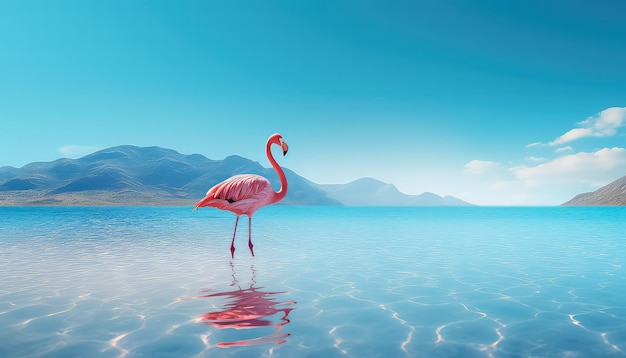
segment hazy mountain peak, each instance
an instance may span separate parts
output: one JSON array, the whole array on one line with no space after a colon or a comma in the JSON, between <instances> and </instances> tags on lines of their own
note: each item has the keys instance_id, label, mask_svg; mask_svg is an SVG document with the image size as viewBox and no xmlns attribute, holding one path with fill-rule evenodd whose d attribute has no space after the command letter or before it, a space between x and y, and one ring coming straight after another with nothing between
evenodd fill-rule
<instances>
[{"instance_id":1,"label":"hazy mountain peak","mask_svg":"<svg viewBox=\"0 0 626 358\"><path fill-rule=\"evenodd\" d=\"M148 159L156 159L164 157L177 156L183 156L183 155L171 149L168 149L156 146L144 147L129 145L121 145L100 150L79 159L84 160L93 160L122 159L135 159L139 158Z\"/></svg>"},{"instance_id":2,"label":"hazy mountain peak","mask_svg":"<svg viewBox=\"0 0 626 358\"><path fill-rule=\"evenodd\" d=\"M433 193L428 192L418 195L408 195L401 192L392 184L385 183L374 178L364 177L342 185L340 184L321 185L321 187L342 203L349 206L466 206L470 204L459 199L447 196L443 198Z\"/></svg>"}]
</instances>

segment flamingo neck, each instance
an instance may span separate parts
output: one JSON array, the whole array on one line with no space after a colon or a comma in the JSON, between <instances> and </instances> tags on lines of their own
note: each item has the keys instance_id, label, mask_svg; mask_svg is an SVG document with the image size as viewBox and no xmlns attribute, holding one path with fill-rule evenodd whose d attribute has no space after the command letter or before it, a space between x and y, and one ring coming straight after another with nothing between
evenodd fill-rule
<instances>
[{"instance_id":1,"label":"flamingo neck","mask_svg":"<svg viewBox=\"0 0 626 358\"><path fill-rule=\"evenodd\" d=\"M274 193L271 203L277 202L281 200L286 196L288 188L288 183L285 174L283 170L280 166L275 160L271 151L271 145L273 144L268 141L266 148L266 154L268 159L270 163L277 173L279 177L281 185L280 189Z\"/></svg>"}]
</instances>

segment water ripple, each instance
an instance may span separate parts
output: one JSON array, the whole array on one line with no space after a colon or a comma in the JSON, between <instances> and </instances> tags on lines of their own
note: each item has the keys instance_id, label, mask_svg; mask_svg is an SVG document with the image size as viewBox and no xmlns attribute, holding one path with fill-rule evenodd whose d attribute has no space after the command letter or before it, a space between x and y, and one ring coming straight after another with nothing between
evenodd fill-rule
<instances>
[{"instance_id":1,"label":"water ripple","mask_svg":"<svg viewBox=\"0 0 626 358\"><path fill-rule=\"evenodd\" d=\"M594 356L621 357L626 355L626 252L623 229L614 223L626 218L626 211L618 209L569 210L534 208L413 209L409 208L310 208L274 207L259 211L255 228L255 258L241 255L231 262L228 249L233 217L209 210L192 214L189 208L105 208L0 210L0 327L0 357L78 356L95 355L132 358L146 356L198 357L211 356L322 356L326 357L427 356L476 357L541 356Z\"/></svg>"}]
</instances>

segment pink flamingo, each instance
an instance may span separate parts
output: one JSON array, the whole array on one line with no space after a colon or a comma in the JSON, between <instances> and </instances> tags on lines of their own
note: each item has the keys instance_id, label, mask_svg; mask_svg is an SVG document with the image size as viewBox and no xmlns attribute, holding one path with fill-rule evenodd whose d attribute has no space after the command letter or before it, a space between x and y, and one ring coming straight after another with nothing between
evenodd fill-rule
<instances>
[{"instance_id":1,"label":"pink flamingo","mask_svg":"<svg viewBox=\"0 0 626 358\"><path fill-rule=\"evenodd\" d=\"M234 243L239 217L242 215L247 215L249 219L249 238L248 243L252 256L254 256L253 245L251 239L251 225L252 215L261 207L280 201L286 196L288 185L285 174L282 169L275 160L271 152L271 145L275 144L281 146L285 156L288 150L288 146L281 135L276 133L269 137L266 144L266 154L270 163L277 173L280 179L281 187L277 192L274 191L269 181L265 178L261 176L252 174L243 174L233 176L217 184L208 191L205 197L195 205L194 210L198 208L207 206L230 211L237 215L230 251L233 259L235 250Z\"/></svg>"}]
</instances>

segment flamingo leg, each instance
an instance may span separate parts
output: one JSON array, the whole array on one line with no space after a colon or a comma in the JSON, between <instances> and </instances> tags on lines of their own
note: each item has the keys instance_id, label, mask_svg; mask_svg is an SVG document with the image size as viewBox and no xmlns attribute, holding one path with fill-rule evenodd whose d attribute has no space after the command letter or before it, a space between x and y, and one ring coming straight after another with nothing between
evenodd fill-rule
<instances>
[{"instance_id":1,"label":"flamingo leg","mask_svg":"<svg viewBox=\"0 0 626 358\"><path fill-rule=\"evenodd\" d=\"M231 258L235 259L234 258L234 253L235 251L234 242L236 234L239 217L239 215L237 215L234 231L233 236L231 243L231 249L230 247L231 254Z\"/></svg>"},{"instance_id":2,"label":"flamingo leg","mask_svg":"<svg viewBox=\"0 0 626 358\"><path fill-rule=\"evenodd\" d=\"M249 215L249 238L248 245L250 249L252 256L254 256L253 246L254 246L251 240L251 218Z\"/></svg>"}]
</instances>

